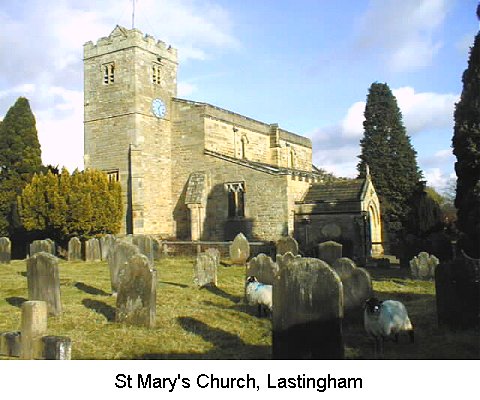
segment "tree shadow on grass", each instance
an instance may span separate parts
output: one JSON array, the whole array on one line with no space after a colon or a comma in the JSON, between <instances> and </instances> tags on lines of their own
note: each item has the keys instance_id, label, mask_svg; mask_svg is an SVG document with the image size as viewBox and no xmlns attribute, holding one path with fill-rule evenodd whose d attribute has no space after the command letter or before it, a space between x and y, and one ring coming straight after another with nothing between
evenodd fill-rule
<instances>
[{"instance_id":1,"label":"tree shadow on grass","mask_svg":"<svg viewBox=\"0 0 480 400\"><path fill-rule=\"evenodd\" d=\"M85 307L90 309L102 315L110 322L114 322L115 320L115 314L116 312L115 308L101 301L89 299L84 299L83 298L82 303Z\"/></svg>"},{"instance_id":2,"label":"tree shadow on grass","mask_svg":"<svg viewBox=\"0 0 480 400\"><path fill-rule=\"evenodd\" d=\"M201 289L204 289L215 295L222 297L234 303L240 303L242 300L242 298L238 296L232 295L229 293L217 287L213 286L206 286Z\"/></svg>"},{"instance_id":3,"label":"tree shadow on grass","mask_svg":"<svg viewBox=\"0 0 480 400\"><path fill-rule=\"evenodd\" d=\"M156 354L147 353L140 355L139 359L214 359L218 360L227 359L267 359L271 358L271 353L270 346L254 345L250 345L246 343L237 335L225 331L221 329L212 327L194 318L188 317L179 317L177 320L182 328L188 332L199 336L204 340L213 344L214 348L207 352L199 354L174 353Z\"/></svg>"},{"instance_id":4,"label":"tree shadow on grass","mask_svg":"<svg viewBox=\"0 0 480 400\"><path fill-rule=\"evenodd\" d=\"M22 297L9 297L4 300L8 301L6 302L12 306L20 308L25 301L29 301L28 300Z\"/></svg>"},{"instance_id":5,"label":"tree shadow on grass","mask_svg":"<svg viewBox=\"0 0 480 400\"><path fill-rule=\"evenodd\" d=\"M82 282L76 282L74 285L76 288L88 294L94 295L109 296L110 294L102 290L86 284Z\"/></svg>"},{"instance_id":6,"label":"tree shadow on grass","mask_svg":"<svg viewBox=\"0 0 480 400\"><path fill-rule=\"evenodd\" d=\"M185 284L181 284L173 282L161 281L159 281L159 283L164 284L175 286L177 286L183 288L188 288L189 286Z\"/></svg>"}]
</instances>

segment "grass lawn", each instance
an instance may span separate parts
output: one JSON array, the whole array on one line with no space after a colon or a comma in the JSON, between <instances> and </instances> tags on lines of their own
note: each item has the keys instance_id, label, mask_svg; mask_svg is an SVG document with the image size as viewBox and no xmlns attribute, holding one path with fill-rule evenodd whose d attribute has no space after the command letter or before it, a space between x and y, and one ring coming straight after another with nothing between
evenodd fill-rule
<instances>
[{"instance_id":1,"label":"grass lawn","mask_svg":"<svg viewBox=\"0 0 480 400\"><path fill-rule=\"evenodd\" d=\"M243 302L244 268L240 266L220 266L218 273L218 289L199 289L193 286L193 258L164 258L156 263L158 279L157 294L157 317L155 330L114 323L115 311L115 298L110 295L111 291L108 267L106 263L59 262L63 313L60 317L48 317L48 334L67 336L72 339L72 359L271 359L271 321L265 318L257 319L254 309L245 306ZM480 336L478 331L452 332L437 328L434 289L434 283L409 279L405 270L371 270L375 292L380 299L392 298L404 301L416 330L416 342L412 345L405 336L399 343L385 343L385 358L398 359L480 359ZM20 326L20 304L28 298L25 261L14 261L7 265L0 265L0 332L18 330ZM344 336L347 358L362 359L373 357L373 344L363 331L362 314L358 313L344 320Z\"/></svg>"}]
</instances>

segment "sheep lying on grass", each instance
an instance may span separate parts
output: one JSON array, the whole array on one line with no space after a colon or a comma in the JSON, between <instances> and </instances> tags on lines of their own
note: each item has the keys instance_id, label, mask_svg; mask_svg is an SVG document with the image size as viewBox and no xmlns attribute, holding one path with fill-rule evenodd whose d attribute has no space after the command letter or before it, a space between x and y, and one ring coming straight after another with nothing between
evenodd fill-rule
<instances>
[{"instance_id":1,"label":"sheep lying on grass","mask_svg":"<svg viewBox=\"0 0 480 400\"><path fill-rule=\"evenodd\" d=\"M254 276L249 276L246 281L246 286L245 290L247 303L250 305L258 305L258 316L260 317L262 314L262 308L265 316L269 316L272 311L272 285L270 285L258 282L257 278Z\"/></svg>"},{"instance_id":2,"label":"sheep lying on grass","mask_svg":"<svg viewBox=\"0 0 480 400\"><path fill-rule=\"evenodd\" d=\"M383 353L383 341L393 335L396 342L398 342L400 332L408 332L412 344L414 341L414 329L407 312L406 308L403 303L393 300L389 300L381 301L373 297L366 301L364 311L364 326L367 333L375 339L375 346L374 348L375 356L377 356L377 351L381 356Z\"/></svg>"}]
</instances>

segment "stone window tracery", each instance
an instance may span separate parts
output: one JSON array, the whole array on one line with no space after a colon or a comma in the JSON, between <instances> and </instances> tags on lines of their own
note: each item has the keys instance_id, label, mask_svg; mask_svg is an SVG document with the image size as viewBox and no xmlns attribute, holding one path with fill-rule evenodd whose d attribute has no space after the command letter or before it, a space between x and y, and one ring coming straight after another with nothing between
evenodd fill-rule
<instances>
[{"instance_id":1,"label":"stone window tracery","mask_svg":"<svg viewBox=\"0 0 480 400\"><path fill-rule=\"evenodd\" d=\"M227 192L228 198L228 218L241 218L245 217L245 182L232 182L230 183L225 183L225 188Z\"/></svg>"},{"instance_id":2,"label":"stone window tracery","mask_svg":"<svg viewBox=\"0 0 480 400\"><path fill-rule=\"evenodd\" d=\"M115 79L115 66L114 62L110 62L110 63L105 64L102 66L103 76L103 83L107 85L109 84L113 84Z\"/></svg>"},{"instance_id":3,"label":"stone window tracery","mask_svg":"<svg viewBox=\"0 0 480 400\"><path fill-rule=\"evenodd\" d=\"M155 62L152 66L152 82L155 84L160 85L161 83L161 65L156 63Z\"/></svg>"}]
</instances>

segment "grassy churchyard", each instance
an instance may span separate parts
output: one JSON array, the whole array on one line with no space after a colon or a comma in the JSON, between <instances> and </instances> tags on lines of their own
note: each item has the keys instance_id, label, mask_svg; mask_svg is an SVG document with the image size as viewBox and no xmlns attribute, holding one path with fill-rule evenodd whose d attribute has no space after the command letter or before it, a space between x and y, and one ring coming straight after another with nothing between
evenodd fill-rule
<instances>
[{"instance_id":1,"label":"grassy churchyard","mask_svg":"<svg viewBox=\"0 0 480 400\"><path fill-rule=\"evenodd\" d=\"M193 284L193 258L183 257L169 257L156 262L157 275L156 328L150 329L115 323L115 298L111 296L110 277L107 262L88 263L59 261L60 285L63 312L61 316L48 318L48 335L69 336L72 340L72 359L271 359L271 320L266 318L256 318L256 309L244 306L243 299L245 271L243 266L220 266L218 272L218 289L198 289ZM415 328L416 341L412 346L406 337L401 337L399 343L387 342L384 348L384 359L480 359L480 336L478 331L451 332L437 327L434 283L430 281L418 281L409 278L409 271L397 269L370 269L375 293L381 299L389 298L403 301L408 310ZM19 330L20 326L20 305L28 298L25 260L0 265L0 332ZM373 359L373 345L363 329L362 314L358 313L345 320L343 328L347 359Z\"/></svg>"}]
</instances>

